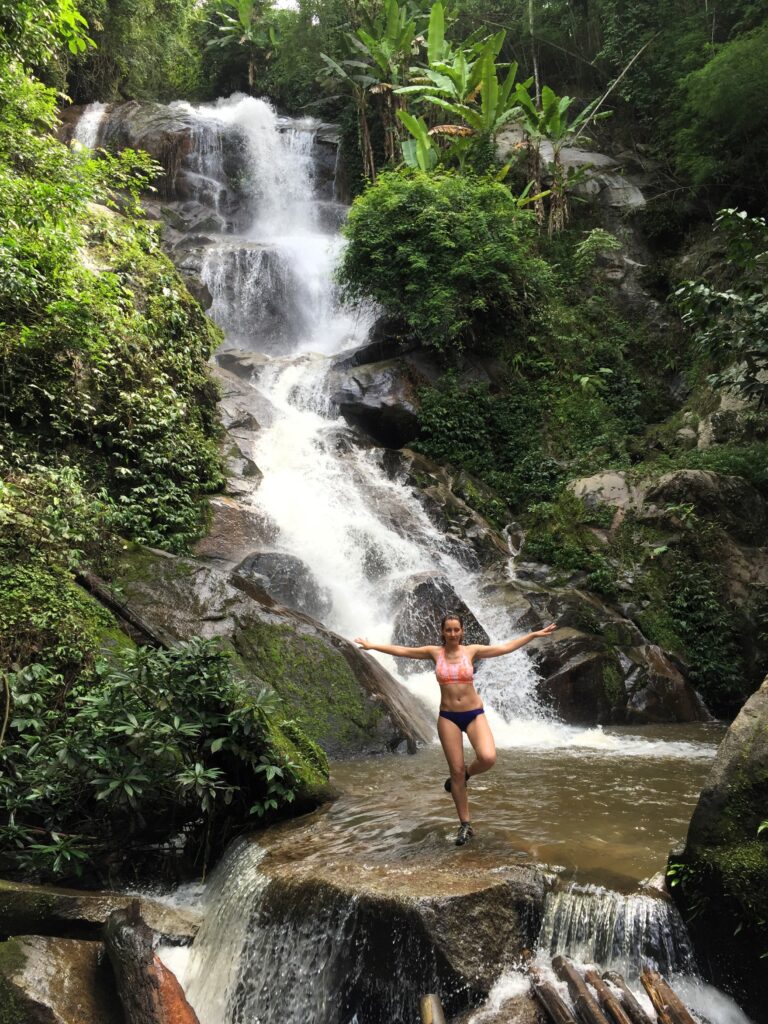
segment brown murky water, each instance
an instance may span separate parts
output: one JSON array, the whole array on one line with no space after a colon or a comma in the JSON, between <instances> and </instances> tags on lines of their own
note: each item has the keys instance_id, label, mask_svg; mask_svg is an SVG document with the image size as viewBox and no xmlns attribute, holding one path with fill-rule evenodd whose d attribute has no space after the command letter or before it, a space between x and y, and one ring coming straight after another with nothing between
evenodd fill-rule
<instances>
[{"instance_id":1,"label":"brown murky water","mask_svg":"<svg viewBox=\"0 0 768 1024\"><path fill-rule=\"evenodd\" d=\"M494 770L470 782L470 807L477 834L470 844L458 851L453 844L456 822L452 800L442 787L447 769L439 747L428 748L411 757L398 755L332 765L332 780L342 795L299 830L290 828L290 858L368 864L373 871L384 864L404 866L409 862L438 866L501 867L529 857L558 869L566 877L628 891L664 868L668 852L684 838L690 817L724 729L719 725L659 727L641 730L607 730L597 734L596 746L582 746L578 733L572 745L557 749L501 749ZM595 729L580 736L595 737Z\"/></svg>"}]
</instances>

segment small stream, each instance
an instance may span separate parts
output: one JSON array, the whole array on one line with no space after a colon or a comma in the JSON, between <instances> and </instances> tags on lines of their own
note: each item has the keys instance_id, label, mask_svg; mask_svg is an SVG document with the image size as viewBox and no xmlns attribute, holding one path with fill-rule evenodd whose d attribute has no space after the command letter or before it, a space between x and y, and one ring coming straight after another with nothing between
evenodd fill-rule
<instances>
[{"instance_id":1,"label":"small stream","mask_svg":"<svg viewBox=\"0 0 768 1024\"><path fill-rule=\"evenodd\" d=\"M443 969L409 929L392 932L386 956L371 931L361 932L357 902L292 908L289 924L269 924L270 887L264 858L326 871L395 874L401 887L427 873L503 872L507 866L541 864L551 884L539 937L540 955L561 951L636 975L643 957L682 977L700 995L683 927L668 901L641 885L663 869L668 852L682 837L723 729L714 725L625 729L576 728L557 721L539 706L535 693L537 673L524 651L485 663L478 681L501 755L494 771L472 782L470 791L477 836L467 848L456 851L454 808L442 785L447 771L439 747L426 748L413 757L392 756L332 765L340 799L306 819L267 831L261 846L243 841L229 852L204 890L204 925L191 950L164 950L204 1024L408 1024L415 1020L419 987L446 984ZM411 487L384 470L382 453L367 444L339 444L340 431L355 439L329 401L332 357L364 343L375 312L341 307L332 280L341 242L337 226L343 212L333 195L318 189L313 155L318 122L281 120L265 102L239 96L208 105L175 104L169 109L187 123L193 144L185 162L185 188L193 193L192 205L211 212L198 269L213 299L209 313L226 331L225 347L264 352L269 358L253 384L275 413L250 454L264 477L245 500L280 526L274 550L299 558L330 597L324 624L345 635L388 641L398 600L413 573L438 571L471 609L493 642L515 635L515 618L489 595L474 552L439 532ZM86 111L75 136L93 146L110 126L102 105ZM418 672L402 681L434 711L439 697L432 672ZM491 1009L521 986L520 975L508 970L491 991ZM714 1024L743 1024L745 1017L727 1000L708 1016ZM376 973L383 956L392 957L392 970ZM380 656L387 669L398 672L393 659Z\"/></svg>"}]
</instances>

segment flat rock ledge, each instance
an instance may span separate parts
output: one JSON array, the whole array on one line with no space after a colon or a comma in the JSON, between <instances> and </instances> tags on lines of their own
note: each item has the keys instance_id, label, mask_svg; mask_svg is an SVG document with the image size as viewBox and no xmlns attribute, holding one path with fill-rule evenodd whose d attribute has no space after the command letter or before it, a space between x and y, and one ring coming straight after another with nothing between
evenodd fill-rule
<instances>
[{"instance_id":1,"label":"flat rock ledge","mask_svg":"<svg viewBox=\"0 0 768 1024\"><path fill-rule=\"evenodd\" d=\"M71 939L100 940L102 927L112 911L127 907L138 897L107 891L89 891L33 885L0 880L0 935L7 937L23 935L54 936ZM146 923L168 943L183 945L190 943L199 929L200 917L194 910L177 908L142 896L140 902L141 913Z\"/></svg>"}]
</instances>

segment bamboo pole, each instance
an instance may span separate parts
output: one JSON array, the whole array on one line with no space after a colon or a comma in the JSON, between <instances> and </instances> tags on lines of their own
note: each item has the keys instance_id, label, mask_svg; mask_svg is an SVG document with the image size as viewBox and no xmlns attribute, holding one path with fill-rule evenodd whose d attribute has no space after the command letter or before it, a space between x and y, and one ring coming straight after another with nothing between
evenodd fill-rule
<instances>
[{"instance_id":1,"label":"bamboo pole","mask_svg":"<svg viewBox=\"0 0 768 1024\"><path fill-rule=\"evenodd\" d=\"M566 981L578 1018L585 1024L609 1024L596 1001L589 991L584 981L572 964L563 956L556 956L552 961L553 968L559 977Z\"/></svg>"},{"instance_id":2,"label":"bamboo pole","mask_svg":"<svg viewBox=\"0 0 768 1024\"><path fill-rule=\"evenodd\" d=\"M679 998L664 979L655 971L645 968L641 974L641 981L647 991L662 1024L695 1024L693 1017Z\"/></svg>"},{"instance_id":3,"label":"bamboo pole","mask_svg":"<svg viewBox=\"0 0 768 1024\"><path fill-rule=\"evenodd\" d=\"M534 993L551 1020L555 1024L576 1024L574 1016L553 985L545 980L535 968L528 968Z\"/></svg>"},{"instance_id":4,"label":"bamboo pole","mask_svg":"<svg viewBox=\"0 0 768 1024\"><path fill-rule=\"evenodd\" d=\"M616 1024L632 1024L631 1020L618 999L594 969L585 971L585 980L596 992L599 1004L609 1018Z\"/></svg>"},{"instance_id":5,"label":"bamboo pole","mask_svg":"<svg viewBox=\"0 0 768 1024\"><path fill-rule=\"evenodd\" d=\"M603 975L603 979L609 981L621 991L622 995L622 1005L633 1024L653 1024L650 1018L627 985L623 977L616 972L607 971Z\"/></svg>"},{"instance_id":6,"label":"bamboo pole","mask_svg":"<svg viewBox=\"0 0 768 1024\"><path fill-rule=\"evenodd\" d=\"M445 1016L440 999L436 994L432 993L421 996L420 1005L420 1011L422 1024L446 1024Z\"/></svg>"}]
</instances>

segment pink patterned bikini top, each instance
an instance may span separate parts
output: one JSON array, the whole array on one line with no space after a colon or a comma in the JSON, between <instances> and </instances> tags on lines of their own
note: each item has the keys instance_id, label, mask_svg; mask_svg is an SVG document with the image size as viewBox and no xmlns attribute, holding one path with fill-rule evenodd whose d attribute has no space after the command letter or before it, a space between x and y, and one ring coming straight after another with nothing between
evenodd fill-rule
<instances>
[{"instance_id":1,"label":"pink patterned bikini top","mask_svg":"<svg viewBox=\"0 0 768 1024\"><path fill-rule=\"evenodd\" d=\"M473 665L464 651L456 662L448 662L443 649L441 648L436 661L435 669L438 682L442 685L453 683L463 683L472 684L474 680L474 674Z\"/></svg>"}]
</instances>

